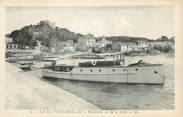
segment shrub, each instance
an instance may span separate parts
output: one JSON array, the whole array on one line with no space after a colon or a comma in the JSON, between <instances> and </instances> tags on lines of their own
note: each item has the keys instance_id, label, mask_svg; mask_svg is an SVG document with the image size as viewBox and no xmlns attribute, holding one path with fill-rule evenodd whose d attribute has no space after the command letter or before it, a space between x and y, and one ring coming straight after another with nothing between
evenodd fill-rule
<instances>
[{"instance_id":1,"label":"shrub","mask_svg":"<svg viewBox=\"0 0 183 117\"><path fill-rule=\"evenodd\" d=\"M165 44L167 45L155 45L154 48L155 49L160 51L166 53L170 52L173 48L172 47L170 44Z\"/></svg>"}]
</instances>

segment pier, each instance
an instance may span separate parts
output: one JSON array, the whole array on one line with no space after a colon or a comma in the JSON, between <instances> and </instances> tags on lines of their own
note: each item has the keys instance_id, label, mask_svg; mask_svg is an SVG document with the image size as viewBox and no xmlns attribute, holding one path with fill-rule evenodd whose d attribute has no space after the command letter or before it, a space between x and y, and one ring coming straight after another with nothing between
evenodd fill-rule
<instances>
[{"instance_id":1,"label":"pier","mask_svg":"<svg viewBox=\"0 0 183 117\"><path fill-rule=\"evenodd\" d=\"M5 87L5 94L6 98L5 103L5 108L10 109L54 109L59 111L76 110L98 110L100 109L96 106L76 96L71 93L50 84L44 81L43 81L36 77L31 75L26 72L20 72L21 70L11 64L5 62L6 66L6 70Z\"/></svg>"}]
</instances>

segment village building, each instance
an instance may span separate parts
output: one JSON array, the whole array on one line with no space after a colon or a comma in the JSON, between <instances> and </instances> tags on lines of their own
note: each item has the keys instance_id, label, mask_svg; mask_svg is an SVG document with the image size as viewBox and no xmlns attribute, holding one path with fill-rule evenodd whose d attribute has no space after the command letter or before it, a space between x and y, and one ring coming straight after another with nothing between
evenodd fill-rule
<instances>
[{"instance_id":1,"label":"village building","mask_svg":"<svg viewBox=\"0 0 183 117\"><path fill-rule=\"evenodd\" d=\"M66 40L68 41L64 41L64 48L63 46L64 51L75 51L75 45L73 41L74 40Z\"/></svg>"},{"instance_id":2,"label":"village building","mask_svg":"<svg viewBox=\"0 0 183 117\"><path fill-rule=\"evenodd\" d=\"M149 46L149 42L145 41L137 41L137 44L139 48L148 48Z\"/></svg>"},{"instance_id":3,"label":"village building","mask_svg":"<svg viewBox=\"0 0 183 117\"><path fill-rule=\"evenodd\" d=\"M138 47L136 43L134 43L130 42L132 43L127 43L127 51L130 52L137 52L139 48Z\"/></svg>"},{"instance_id":4,"label":"village building","mask_svg":"<svg viewBox=\"0 0 183 117\"><path fill-rule=\"evenodd\" d=\"M49 42L49 46L47 50L50 55L60 54L60 47L63 47L59 45L61 45L61 42L56 38L52 37L51 41L52 39L52 41Z\"/></svg>"},{"instance_id":5,"label":"village building","mask_svg":"<svg viewBox=\"0 0 183 117\"><path fill-rule=\"evenodd\" d=\"M10 38L5 37L7 38L5 38L6 45L6 49L9 50L29 50L33 48L30 46L24 46L19 44L15 42Z\"/></svg>"},{"instance_id":6,"label":"village building","mask_svg":"<svg viewBox=\"0 0 183 117\"><path fill-rule=\"evenodd\" d=\"M5 43L7 44L14 41L13 40L13 39L9 37L5 37Z\"/></svg>"},{"instance_id":7,"label":"village building","mask_svg":"<svg viewBox=\"0 0 183 117\"><path fill-rule=\"evenodd\" d=\"M120 51L125 53L126 52L144 52L148 50L149 48L149 43L145 41L138 41L135 43L131 43L133 42L128 43L124 43L116 42L112 43L112 50L116 51Z\"/></svg>"},{"instance_id":8,"label":"village building","mask_svg":"<svg viewBox=\"0 0 183 117\"><path fill-rule=\"evenodd\" d=\"M36 41L37 43L37 44L34 48L33 53L34 55L41 54L41 47L43 46L40 41Z\"/></svg>"},{"instance_id":9,"label":"village building","mask_svg":"<svg viewBox=\"0 0 183 117\"><path fill-rule=\"evenodd\" d=\"M87 51L95 47L96 45L96 38L93 36L89 34L85 36L78 39L77 49L80 51Z\"/></svg>"},{"instance_id":10,"label":"village building","mask_svg":"<svg viewBox=\"0 0 183 117\"><path fill-rule=\"evenodd\" d=\"M124 43L116 42L112 44L112 49L113 51L124 52L124 53L127 52L133 51L137 50L137 45L136 47L134 43Z\"/></svg>"},{"instance_id":11,"label":"village building","mask_svg":"<svg viewBox=\"0 0 183 117\"><path fill-rule=\"evenodd\" d=\"M44 20L42 21L41 21L37 24L39 25L40 24L44 24L42 25L46 24L53 28L57 27L55 26L55 22L51 22L48 20Z\"/></svg>"},{"instance_id":12,"label":"village building","mask_svg":"<svg viewBox=\"0 0 183 117\"><path fill-rule=\"evenodd\" d=\"M5 53L6 57L25 56L36 55L41 53L40 46L38 46L39 44L41 43L37 42L37 46L36 45L34 49L32 46L24 46L20 44L15 43L17 42L12 42L14 41L10 38L5 37L7 38L5 38L6 46L6 51Z\"/></svg>"},{"instance_id":13,"label":"village building","mask_svg":"<svg viewBox=\"0 0 183 117\"><path fill-rule=\"evenodd\" d=\"M65 53L66 52L71 52L75 51L75 45L73 41L73 40L60 41L57 39L53 39L55 38L51 39L54 40L50 42L50 48L49 46L48 50L51 55L60 55Z\"/></svg>"},{"instance_id":14,"label":"village building","mask_svg":"<svg viewBox=\"0 0 183 117\"><path fill-rule=\"evenodd\" d=\"M121 49L120 50L121 46L120 48L121 44L120 42L113 42L112 45L112 50L115 51L119 52Z\"/></svg>"},{"instance_id":15,"label":"village building","mask_svg":"<svg viewBox=\"0 0 183 117\"><path fill-rule=\"evenodd\" d=\"M137 44L138 48L138 52L147 52L149 49L149 42L145 41L138 41Z\"/></svg>"},{"instance_id":16,"label":"village building","mask_svg":"<svg viewBox=\"0 0 183 117\"><path fill-rule=\"evenodd\" d=\"M13 42L12 38L6 37L5 40L6 45L6 49L19 49L20 47L20 45L15 43L16 42Z\"/></svg>"},{"instance_id":17,"label":"village building","mask_svg":"<svg viewBox=\"0 0 183 117\"><path fill-rule=\"evenodd\" d=\"M47 55L49 51L48 47L47 47L43 45L40 47L41 54L43 55Z\"/></svg>"},{"instance_id":18,"label":"village building","mask_svg":"<svg viewBox=\"0 0 183 117\"><path fill-rule=\"evenodd\" d=\"M6 49L9 50L13 50L24 49L26 48L21 45L14 42L13 43L13 39L9 37L5 37Z\"/></svg>"},{"instance_id":19,"label":"village building","mask_svg":"<svg viewBox=\"0 0 183 117\"><path fill-rule=\"evenodd\" d=\"M103 39L99 41L98 40L97 45L99 48L106 47L107 44L111 44L111 42L105 39L104 35L102 38Z\"/></svg>"},{"instance_id":20,"label":"village building","mask_svg":"<svg viewBox=\"0 0 183 117\"><path fill-rule=\"evenodd\" d=\"M123 52L127 52L128 50L128 44L126 43L121 43L120 46L120 51Z\"/></svg>"},{"instance_id":21,"label":"village building","mask_svg":"<svg viewBox=\"0 0 183 117\"><path fill-rule=\"evenodd\" d=\"M17 49L21 49L23 47L20 45L15 43L15 42L11 42L6 44L6 49L11 49L13 50Z\"/></svg>"}]
</instances>

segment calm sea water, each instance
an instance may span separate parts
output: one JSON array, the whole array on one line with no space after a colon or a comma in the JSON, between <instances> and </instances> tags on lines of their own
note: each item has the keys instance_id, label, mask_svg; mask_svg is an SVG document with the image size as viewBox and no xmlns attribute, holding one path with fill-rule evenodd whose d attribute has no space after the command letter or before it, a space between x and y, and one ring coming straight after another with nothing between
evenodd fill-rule
<instances>
[{"instance_id":1,"label":"calm sea water","mask_svg":"<svg viewBox=\"0 0 183 117\"><path fill-rule=\"evenodd\" d=\"M145 56L127 57L125 58L126 64L136 62L141 59L142 59L147 62L154 63L163 63L165 66L165 70L166 80L164 85L145 85L141 84L133 85L122 84L112 83L101 83L91 82L77 81L73 81L57 79L45 79L41 78L41 76L40 71L33 71L38 77L47 82L58 87L68 91L97 106L102 109L107 110L134 110L136 109L141 110L152 109L150 110L165 109L174 109L174 58L167 58L163 55L159 56ZM79 60L76 59L74 60L66 59L68 60L63 60L59 62L64 63L70 63L74 61L75 65Z\"/></svg>"}]
</instances>

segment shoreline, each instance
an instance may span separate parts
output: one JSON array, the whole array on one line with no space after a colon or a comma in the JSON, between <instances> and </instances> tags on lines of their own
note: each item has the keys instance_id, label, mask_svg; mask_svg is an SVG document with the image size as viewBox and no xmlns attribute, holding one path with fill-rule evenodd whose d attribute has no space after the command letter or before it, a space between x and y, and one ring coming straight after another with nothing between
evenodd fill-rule
<instances>
[{"instance_id":1,"label":"shoreline","mask_svg":"<svg viewBox=\"0 0 183 117\"><path fill-rule=\"evenodd\" d=\"M62 110L100 110L98 107L67 91L63 89L57 87L41 80L32 75L25 72L20 72L20 70L16 68L18 67L11 65L13 64L5 63L6 65L6 69L5 90L5 108L10 109L42 109L44 108Z\"/></svg>"},{"instance_id":2,"label":"shoreline","mask_svg":"<svg viewBox=\"0 0 183 117\"><path fill-rule=\"evenodd\" d=\"M40 80L43 81L35 84L40 85L41 85L42 88L42 84L41 83L45 81L47 83L77 96L85 101L97 106L98 107L102 110L105 109L110 109L114 110L119 109L155 109L159 108L160 109L166 109L173 108L173 98L174 94L173 90L174 84L172 84L173 76L172 66L171 63L173 64L174 62L174 58L168 59L166 59L164 55L163 55L156 59L158 57L154 57L153 59L156 63L159 62L164 62L162 63L166 65L166 80L165 87L163 88L155 86L137 85L133 85L126 87L126 85L103 84L98 83L82 82L73 81L65 80L60 79L55 81L53 80L45 80L41 78L41 70L37 70L30 72L22 72L18 74L23 74L27 73L27 75L34 76L34 78L20 78L16 79L18 83L22 86L21 79L33 79L28 81L30 81L30 83L24 83L30 85L34 85L33 80L35 83L35 78ZM142 95L141 98L144 99L140 101L143 103L139 103L139 101L135 101L133 97L134 97L138 95ZM126 62L129 63L136 61L141 57L137 56L137 58L135 57L129 57L131 60ZM145 99L150 98L151 98L152 94L154 98L159 98L161 101L153 100L153 97L152 99L152 103ZM38 67L42 66L43 65L42 61L34 64ZM151 56L147 57L143 59L146 61L152 60ZM169 97L164 100L160 98L162 97L164 96ZM16 63L14 64L10 64L17 68ZM143 96L144 92L148 92L146 93L148 94ZM107 100L114 100L113 103ZM47 109L52 109L53 105ZM49 96L49 91L45 91L45 93L48 93ZM44 100L48 100L46 98L50 96L47 97L42 99ZM118 97L119 95L123 95L123 97ZM167 90L171 92L167 94ZM26 109L25 105L23 105L24 109ZM32 90L27 92L32 93ZM146 104L149 105L153 105L151 106L146 106ZM36 108L34 106L34 104L32 108ZM21 98L18 100L22 101ZM169 61L167 64L167 60ZM58 93L54 91L56 94ZM52 95L52 91L50 94ZM23 97L23 101L25 100ZM134 107L134 103L136 107ZM15 86L14 89L16 89ZM150 97L147 96L150 95ZM16 102L16 100L13 101ZM161 57L164 56L163 58ZM113 92L110 91L115 91ZM102 99L100 98L103 97Z\"/></svg>"},{"instance_id":3,"label":"shoreline","mask_svg":"<svg viewBox=\"0 0 183 117\"><path fill-rule=\"evenodd\" d=\"M158 53L154 54L146 53L132 53L128 55L124 55L127 56L132 56L130 57L140 56L160 56L158 55L170 56L174 57L175 55L175 53Z\"/></svg>"}]
</instances>

